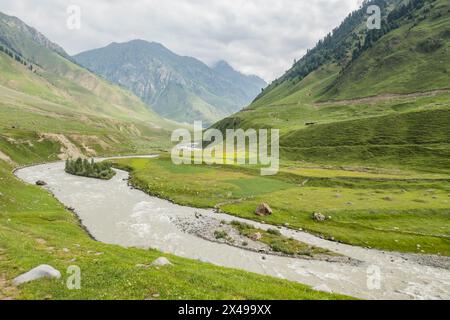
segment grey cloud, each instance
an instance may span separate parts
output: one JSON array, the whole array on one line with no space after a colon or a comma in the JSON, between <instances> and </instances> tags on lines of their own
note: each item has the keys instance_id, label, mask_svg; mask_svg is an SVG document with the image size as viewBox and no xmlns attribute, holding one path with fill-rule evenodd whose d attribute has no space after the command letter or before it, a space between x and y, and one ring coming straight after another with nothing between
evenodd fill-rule
<instances>
[{"instance_id":1,"label":"grey cloud","mask_svg":"<svg viewBox=\"0 0 450 320\"><path fill-rule=\"evenodd\" d=\"M160 42L178 54L193 56L210 64L218 60L225 59L242 72L256 74L270 81L284 73L292 65L293 59L298 59L323 36L339 24L348 13L357 8L361 0L169 0L163 2L158 0L136 0L132 1L106 0L42 0L38 2L30 0L1 0L1 11L18 17L39 30L73 54L90 49L104 46L112 42L122 42L137 38L151 41ZM82 13L82 30L67 30L66 25L66 8L71 4L80 6Z\"/></svg>"}]
</instances>

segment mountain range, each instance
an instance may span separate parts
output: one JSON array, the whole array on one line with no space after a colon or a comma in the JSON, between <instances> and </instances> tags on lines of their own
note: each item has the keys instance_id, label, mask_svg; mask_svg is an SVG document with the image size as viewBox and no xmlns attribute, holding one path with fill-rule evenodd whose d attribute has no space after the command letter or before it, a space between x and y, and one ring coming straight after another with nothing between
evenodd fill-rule
<instances>
[{"instance_id":1,"label":"mountain range","mask_svg":"<svg viewBox=\"0 0 450 320\"><path fill-rule=\"evenodd\" d=\"M64 157L83 154L94 155L99 153L136 152L145 146L157 145L168 138L171 130L179 125L158 115L130 91L113 84L73 62L69 55L58 45L52 42L39 32L17 18L0 13L0 147L5 155L12 159L24 158L43 161L38 155L50 146L53 155Z\"/></svg>"},{"instance_id":2,"label":"mountain range","mask_svg":"<svg viewBox=\"0 0 450 320\"><path fill-rule=\"evenodd\" d=\"M265 81L258 77L245 75L235 70L226 61L219 61L212 68L195 58L177 55L161 44L142 40L134 40L126 43L113 43L103 48L92 50L75 55L73 59L86 68L112 82L132 91L162 116L182 122L191 122L195 120L201 120L209 124L235 112L250 104L266 85Z\"/></svg>"}]
</instances>

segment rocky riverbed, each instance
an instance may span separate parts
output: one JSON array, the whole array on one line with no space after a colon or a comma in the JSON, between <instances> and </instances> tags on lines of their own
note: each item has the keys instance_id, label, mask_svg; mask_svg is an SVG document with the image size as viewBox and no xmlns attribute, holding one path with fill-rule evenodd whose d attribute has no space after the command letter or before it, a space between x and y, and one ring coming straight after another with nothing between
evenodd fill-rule
<instances>
[{"instance_id":1,"label":"rocky riverbed","mask_svg":"<svg viewBox=\"0 0 450 320\"><path fill-rule=\"evenodd\" d=\"M183 232L188 233L209 241L225 244L239 248L263 254L262 258L265 259L265 255L272 255L290 257L301 259L314 260L319 260L331 262L336 262L356 265L361 262L354 259L330 252L328 253L288 254L278 251L273 250L271 246L261 241L257 240L261 235L262 231L255 233L255 237L248 237L243 235L230 223L211 216L203 215L197 211L194 219L187 217L176 217L171 221ZM310 246L312 252L314 247Z\"/></svg>"}]
</instances>

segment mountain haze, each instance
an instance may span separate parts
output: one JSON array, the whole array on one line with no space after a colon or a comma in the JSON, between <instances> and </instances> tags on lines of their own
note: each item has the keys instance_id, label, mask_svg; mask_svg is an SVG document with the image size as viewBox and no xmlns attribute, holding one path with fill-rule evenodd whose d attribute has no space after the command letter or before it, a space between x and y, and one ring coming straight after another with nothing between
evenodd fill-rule
<instances>
[{"instance_id":1,"label":"mountain haze","mask_svg":"<svg viewBox=\"0 0 450 320\"><path fill-rule=\"evenodd\" d=\"M159 43L149 42L142 40L134 40L126 43L112 43L106 47L81 53L73 57L77 62L108 80L129 89L150 105L161 115L178 121L189 122L200 120L210 123L235 112L248 105L261 91L267 85L263 80L255 76L246 76L236 71L225 62L221 61L211 68L202 62L194 58L177 55Z\"/></svg>"}]
</instances>

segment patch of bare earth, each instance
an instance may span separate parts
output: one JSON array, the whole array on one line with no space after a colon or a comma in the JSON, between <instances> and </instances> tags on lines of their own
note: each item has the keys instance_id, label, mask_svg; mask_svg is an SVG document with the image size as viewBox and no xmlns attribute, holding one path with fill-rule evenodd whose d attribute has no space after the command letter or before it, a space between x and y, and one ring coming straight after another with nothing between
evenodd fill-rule
<instances>
[{"instance_id":1,"label":"patch of bare earth","mask_svg":"<svg viewBox=\"0 0 450 320\"><path fill-rule=\"evenodd\" d=\"M19 294L19 290L8 281L6 275L0 273L0 300L14 300ZM1 248L0 249L0 261L5 259L4 255L5 251L5 250Z\"/></svg>"},{"instance_id":2,"label":"patch of bare earth","mask_svg":"<svg viewBox=\"0 0 450 320\"><path fill-rule=\"evenodd\" d=\"M84 150L84 153L89 156L95 156L97 155L97 151L91 147L95 145L98 146L105 151L106 150L110 150L113 148L109 144L97 136L86 136L75 134L73 134L69 136L70 139L75 142L79 145L81 145Z\"/></svg>"},{"instance_id":3,"label":"patch of bare earth","mask_svg":"<svg viewBox=\"0 0 450 320\"><path fill-rule=\"evenodd\" d=\"M84 157L84 155L76 145L69 140L66 136L62 134L48 133L41 133L40 135L41 139L45 139L50 140L56 142L58 142L61 146L60 154L58 156L61 160L65 160L69 158L75 158Z\"/></svg>"},{"instance_id":4,"label":"patch of bare earth","mask_svg":"<svg viewBox=\"0 0 450 320\"><path fill-rule=\"evenodd\" d=\"M0 160L2 160L8 163L13 164L14 164L14 162L9 156L5 154L0 150Z\"/></svg>"}]
</instances>

